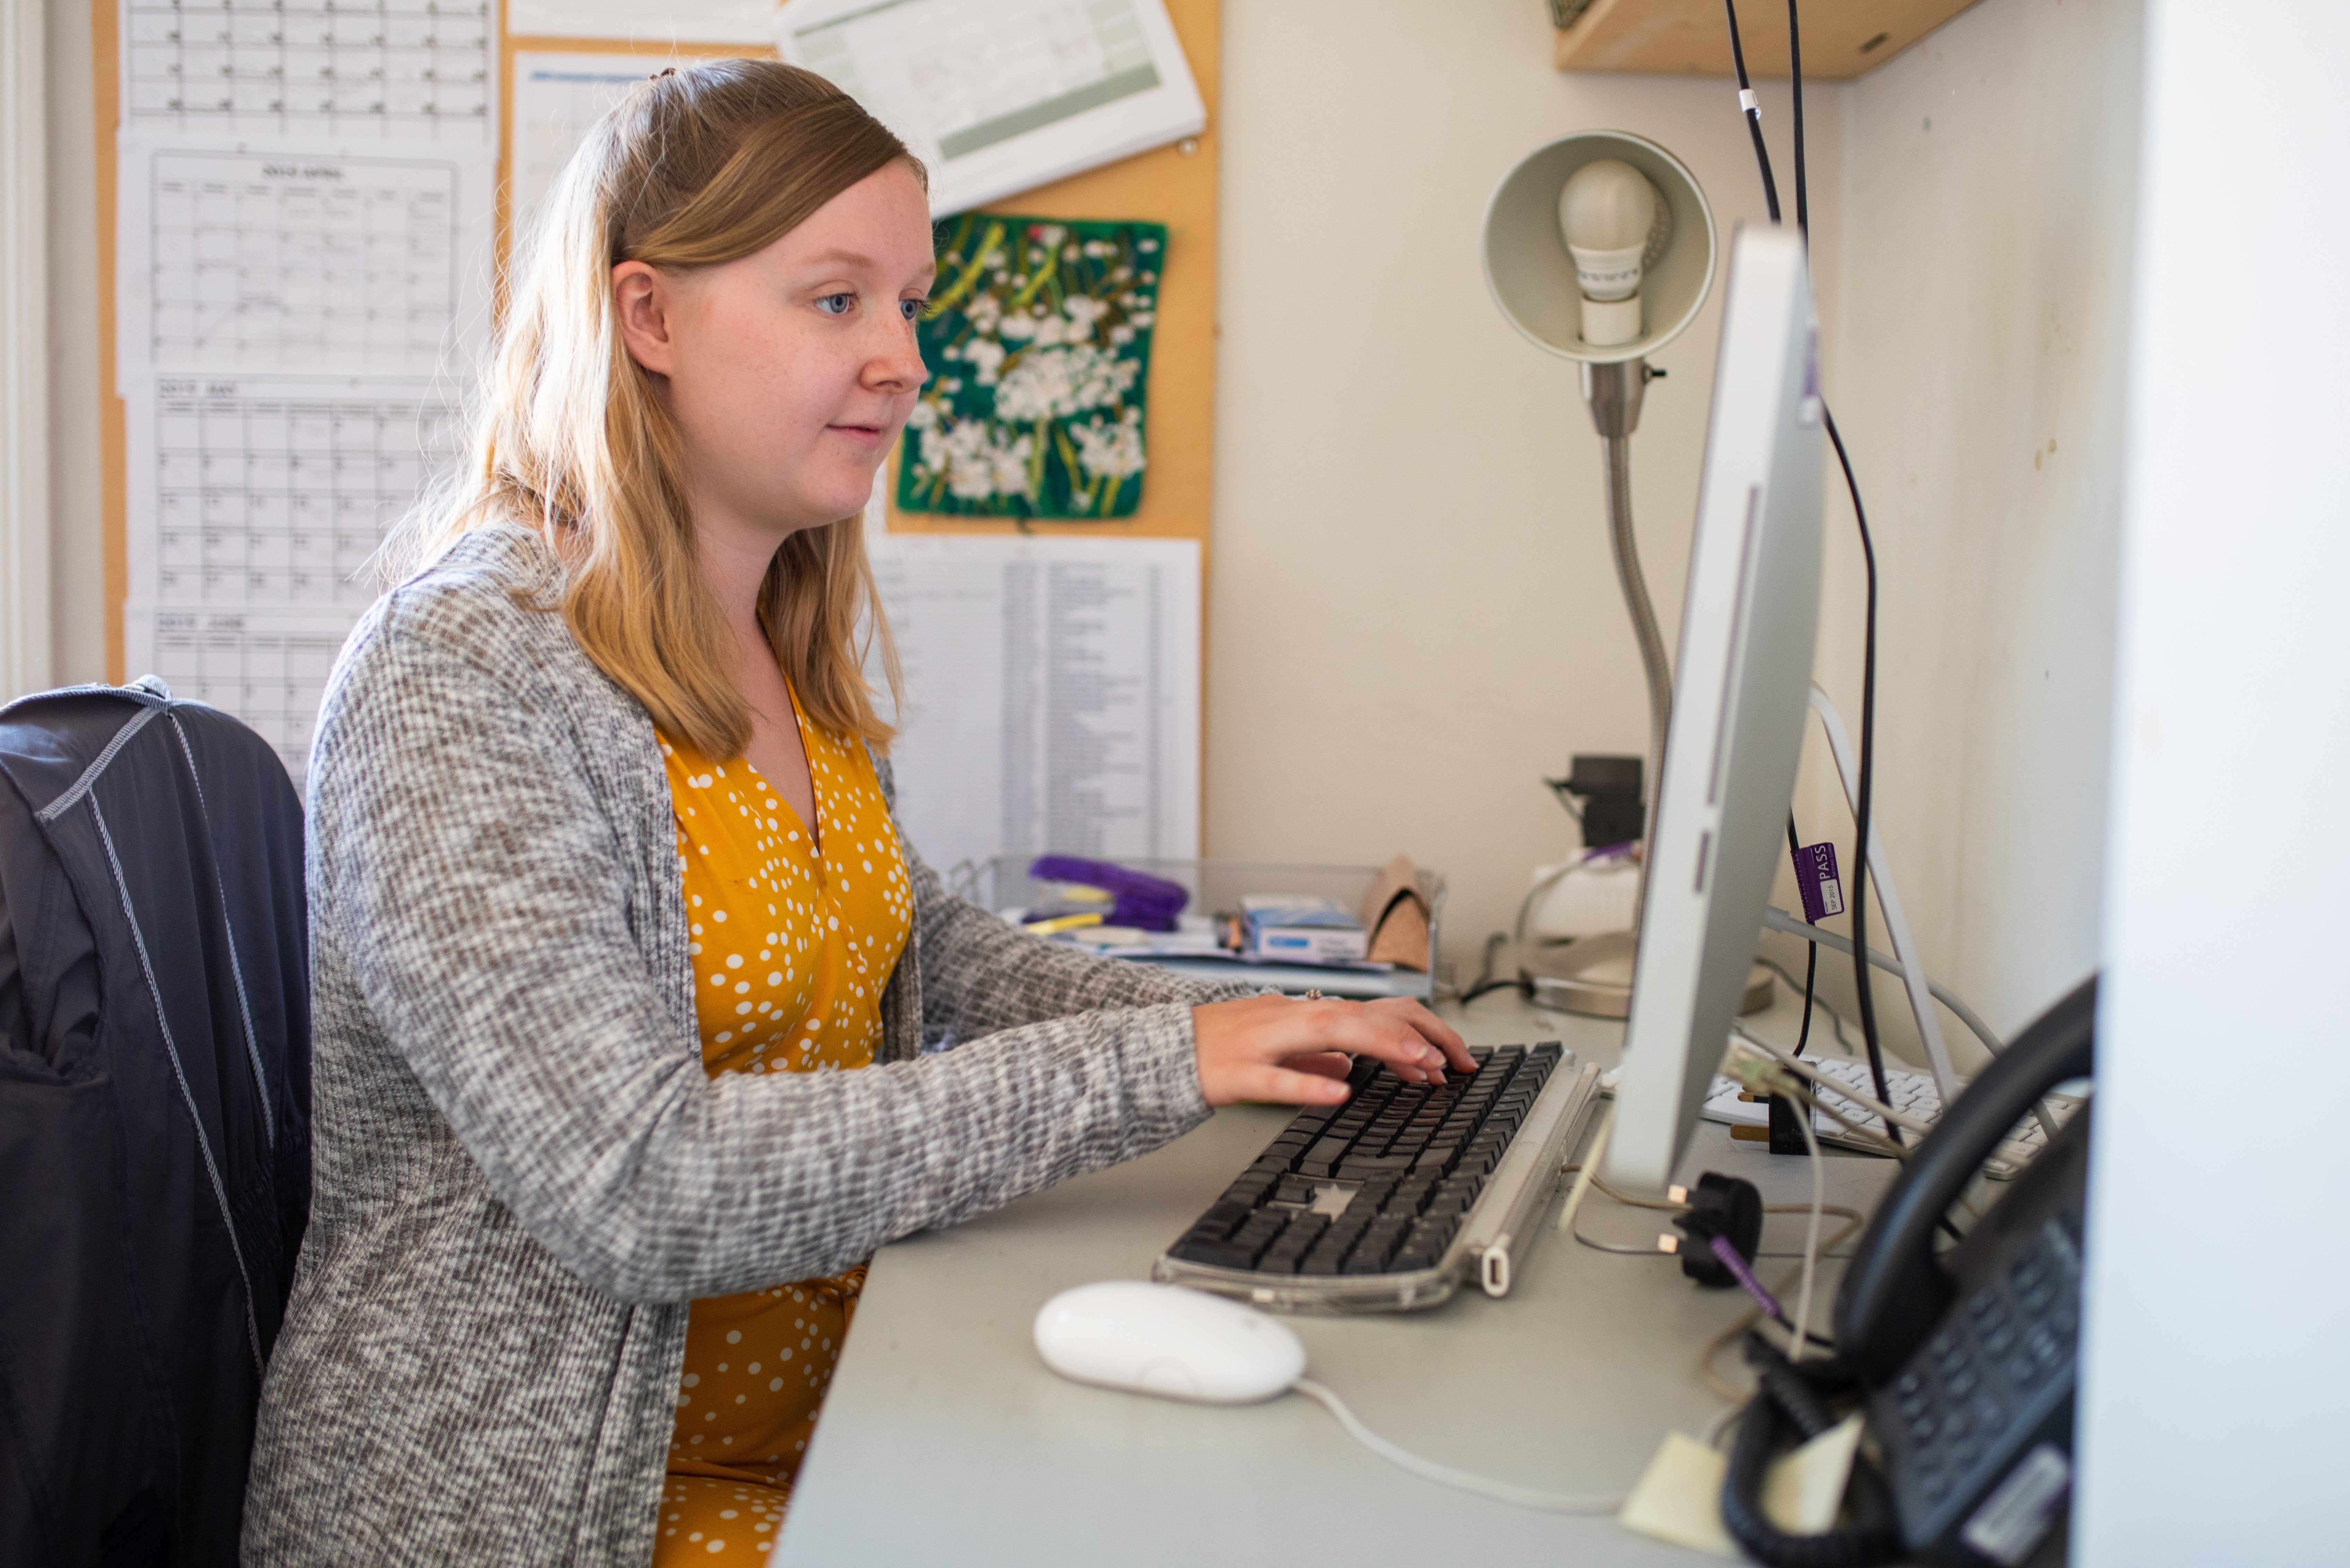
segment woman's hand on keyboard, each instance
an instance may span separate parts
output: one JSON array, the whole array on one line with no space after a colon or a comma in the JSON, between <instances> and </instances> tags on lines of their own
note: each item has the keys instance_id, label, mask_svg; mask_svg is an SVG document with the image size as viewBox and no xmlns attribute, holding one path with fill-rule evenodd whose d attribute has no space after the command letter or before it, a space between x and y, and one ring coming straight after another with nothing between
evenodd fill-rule
<instances>
[{"instance_id":1,"label":"woman's hand on keyboard","mask_svg":"<svg viewBox=\"0 0 2350 1568\"><path fill-rule=\"evenodd\" d=\"M1416 1000L1393 998L1367 1002L1264 996L1192 1008L1198 1073L1207 1102L1217 1106L1250 1100L1310 1105L1339 1103L1348 1096L1341 1065L1330 1060L1331 1052L1371 1056L1386 1063L1408 1083L1441 1083L1447 1064L1465 1074L1476 1069L1461 1037Z\"/></svg>"}]
</instances>

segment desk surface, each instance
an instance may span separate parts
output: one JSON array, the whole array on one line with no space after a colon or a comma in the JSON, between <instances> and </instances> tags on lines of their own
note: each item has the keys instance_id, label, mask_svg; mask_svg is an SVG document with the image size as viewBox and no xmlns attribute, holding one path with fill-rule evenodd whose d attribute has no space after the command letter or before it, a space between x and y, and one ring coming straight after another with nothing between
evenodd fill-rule
<instances>
[{"instance_id":1,"label":"desk surface","mask_svg":"<svg viewBox=\"0 0 2350 1568\"><path fill-rule=\"evenodd\" d=\"M1030 1339L1035 1313L1055 1292L1097 1279L1147 1279L1152 1260L1275 1134L1288 1112L1234 1106L1152 1156L1057 1187L951 1231L909 1238L877 1255L775 1559L784 1568L914 1563L1250 1564L1290 1560L1373 1564L1442 1562L1470 1546L1481 1563L1717 1562L1628 1533L1610 1520L1547 1515L1459 1493L1399 1470L1349 1439L1325 1409L1297 1395L1244 1407L1208 1407L1073 1385L1045 1369ZM1742 1293L1700 1290L1661 1255L1616 1255L1577 1245L1550 1225L1558 1197L1509 1297L1496 1302L1471 1290L1427 1313L1290 1321L1306 1346L1310 1374L1339 1393L1371 1428L1427 1456L1496 1478L1553 1490L1617 1496L1628 1490L1669 1430L1702 1431L1723 1407L1695 1376L1697 1350L1745 1310ZM1615 1064L1621 1026L1535 1012L1504 993L1445 1013L1473 1044L1561 1038L1585 1060ZM1770 1203L1810 1200L1807 1167L1702 1123L1684 1170L1717 1169L1754 1179ZM1585 1236L1616 1244L1653 1245L1661 1216L1616 1205L1593 1192L1581 1215ZM1893 1176L1890 1160L1830 1157L1827 1200L1868 1208ZM1762 1251L1794 1254L1805 1220L1772 1216ZM1793 1040L1792 1012L1783 997L1760 1031ZM1827 1265L1817 1288L1832 1292L1838 1268Z\"/></svg>"}]
</instances>

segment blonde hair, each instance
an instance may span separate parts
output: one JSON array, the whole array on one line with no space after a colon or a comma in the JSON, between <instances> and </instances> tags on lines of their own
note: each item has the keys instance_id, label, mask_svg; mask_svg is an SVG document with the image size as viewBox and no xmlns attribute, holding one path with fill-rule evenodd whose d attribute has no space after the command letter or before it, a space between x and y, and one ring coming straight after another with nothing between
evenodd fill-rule
<instances>
[{"instance_id":1,"label":"blonde hair","mask_svg":"<svg viewBox=\"0 0 2350 1568\"><path fill-rule=\"evenodd\" d=\"M595 126L545 201L511 277L508 306L474 408L466 457L451 483L415 518L407 553L426 560L473 528L511 521L536 529L567 567L560 611L588 658L640 701L661 730L716 760L739 756L751 737L751 711L732 676L734 642L698 566L681 481L680 433L620 338L610 273L623 260L672 271L720 265L760 251L842 192L895 161L923 171L899 139L821 77L774 61L719 60L661 75L638 87ZM758 603L774 655L808 717L837 733L886 749L895 732L877 713L862 656L875 650L897 706L899 668L868 560L860 514L791 534L770 562Z\"/></svg>"}]
</instances>

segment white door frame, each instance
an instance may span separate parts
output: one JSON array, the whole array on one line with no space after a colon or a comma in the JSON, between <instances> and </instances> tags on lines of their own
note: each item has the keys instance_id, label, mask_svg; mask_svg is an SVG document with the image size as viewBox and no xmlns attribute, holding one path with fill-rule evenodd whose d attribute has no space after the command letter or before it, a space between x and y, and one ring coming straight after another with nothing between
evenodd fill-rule
<instances>
[{"instance_id":1,"label":"white door frame","mask_svg":"<svg viewBox=\"0 0 2350 1568\"><path fill-rule=\"evenodd\" d=\"M0 701L50 684L50 607L47 166L44 0L0 0Z\"/></svg>"}]
</instances>

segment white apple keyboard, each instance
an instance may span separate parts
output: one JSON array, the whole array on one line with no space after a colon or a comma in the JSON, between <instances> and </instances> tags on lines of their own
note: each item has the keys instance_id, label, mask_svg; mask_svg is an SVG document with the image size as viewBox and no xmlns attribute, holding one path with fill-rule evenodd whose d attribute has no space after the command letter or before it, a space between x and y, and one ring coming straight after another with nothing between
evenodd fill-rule
<instances>
[{"instance_id":1,"label":"white apple keyboard","mask_svg":"<svg viewBox=\"0 0 2350 1568\"><path fill-rule=\"evenodd\" d=\"M1885 1076L1894 1110L1930 1126L1940 1115L1942 1103L1936 1082L1929 1073L1887 1068ZM1985 1166L1985 1173L1998 1179L2011 1179L2045 1147L2045 1134L2036 1116L2027 1116L1999 1146ZM1730 1078L1717 1075L1701 1114L1708 1119L1734 1125L1768 1126L1768 1102L1742 1099L1741 1087ZM1805 1064L1831 1079L1877 1098L1872 1075L1866 1060L1833 1057L1805 1057ZM1884 1119L1834 1091L1822 1086L1817 1096L1869 1132L1883 1136ZM1825 1113L1814 1113L1814 1129L1822 1144L1866 1149L1869 1147ZM2060 1128L2082 1103L2071 1096L2052 1094L2042 1102Z\"/></svg>"}]
</instances>

